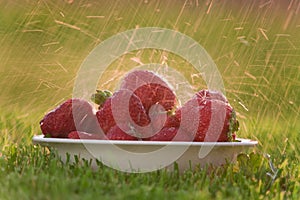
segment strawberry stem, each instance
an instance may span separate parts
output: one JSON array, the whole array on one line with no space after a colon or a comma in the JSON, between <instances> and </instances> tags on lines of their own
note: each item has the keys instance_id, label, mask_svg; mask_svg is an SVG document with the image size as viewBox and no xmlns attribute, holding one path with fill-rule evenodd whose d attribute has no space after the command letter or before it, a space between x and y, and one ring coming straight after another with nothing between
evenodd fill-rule
<instances>
[{"instance_id":1,"label":"strawberry stem","mask_svg":"<svg viewBox=\"0 0 300 200\"><path fill-rule=\"evenodd\" d=\"M99 105L100 108L102 104L111 96L112 96L112 93L110 91L106 90L96 90L96 93L95 93L91 95L91 99L95 104Z\"/></svg>"}]
</instances>

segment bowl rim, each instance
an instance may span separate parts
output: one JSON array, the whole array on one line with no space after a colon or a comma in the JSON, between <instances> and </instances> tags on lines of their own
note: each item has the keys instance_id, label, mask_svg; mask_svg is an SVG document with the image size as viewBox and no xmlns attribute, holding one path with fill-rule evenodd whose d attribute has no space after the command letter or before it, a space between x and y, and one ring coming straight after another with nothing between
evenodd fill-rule
<instances>
[{"instance_id":1,"label":"bowl rim","mask_svg":"<svg viewBox=\"0 0 300 200\"><path fill-rule=\"evenodd\" d=\"M155 145L162 146L166 145L179 146L233 146L256 146L258 143L258 141L242 138L235 138L240 142L196 142L190 141L192 142L174 141L139 141L112 140L108 140L86 139L80 139L58 138L45 138L43 134L39 135L33 135L32 140L33 144L42 144L46 145L55 144L85 144L106 145L140 145L144 146L149 145Z\"/></svg>"}]
</instances>

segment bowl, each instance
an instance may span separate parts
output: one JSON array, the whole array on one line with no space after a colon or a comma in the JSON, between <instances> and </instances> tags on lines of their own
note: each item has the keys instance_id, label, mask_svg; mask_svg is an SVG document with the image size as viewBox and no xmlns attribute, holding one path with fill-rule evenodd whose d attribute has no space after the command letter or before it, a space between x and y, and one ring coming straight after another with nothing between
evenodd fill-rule
<instances>
[{"instance_id":1,"label":"bowl","mask_svg":"<svg viewBox=\"0 0 300 200\"><path fill-rule=\"evenodd\" d=\"M33 143L40 145L54 148L63 162L70 161L75 162L76 158L83 159L91 161L91 166L94 170L98 168L97 160L108 166L121 171L128 172L133 172L137 173L142 172L148 172L158 170L164 168L168 170L174 170L174 163L177 163L178 170L181 172L199 167L204 167L208 165L217 166L221 166L227 163L233 163L236 161L237 155L247 149L255 147L259 142L248 139L237 138L238 142L204 142L152 141L132 141L110 140L69 139L65 138L45 138L44 135L35 135L32 139Z\"/></svg>"}]
</instances>

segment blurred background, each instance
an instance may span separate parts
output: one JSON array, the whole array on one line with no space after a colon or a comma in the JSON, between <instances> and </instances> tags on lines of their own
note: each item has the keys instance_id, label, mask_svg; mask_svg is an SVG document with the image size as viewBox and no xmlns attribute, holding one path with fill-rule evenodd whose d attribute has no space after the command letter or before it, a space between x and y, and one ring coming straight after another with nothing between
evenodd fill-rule
<instances>
[{"instance_id":1,"label":"blurred background","mask_svg":"<svg viewBox=\"0 0 300 200\"><path fill-rule=\"evenodd\" d=\"M237 111L241 126L239 136L257 139L263 143L272 138L272 135L281 135L285 138L296 136L300 130L300 2L296 0L265 0L249 1L193 0L179 1L167 0L161 1L149 0L89 1L85 0L51 1L26 1L22 0L6 1L1 0L0 5L0 83L1 90L0 103L0 116L5 123L30 123L32 132L39 133L39 121L45 113L72 96L73 84L81 64L90 51L104 40L120 32L139 27L161 27L179 31L191 37L206 49L218 67L223 79L227 96L230 102ZM181 58L168 52L149 50L132 52L116 60L107 70L99 82L99 88L114 89L116 83L127 70L139 65L138 60L144 63L156 62L160 63L164 62L181 72L192 85L195 91L206 87L201 77L191 65ZM13 141L18 142L19 138L14 136ZM259 135L262 130L266 135Z\"/></svg>"}]
</instances>

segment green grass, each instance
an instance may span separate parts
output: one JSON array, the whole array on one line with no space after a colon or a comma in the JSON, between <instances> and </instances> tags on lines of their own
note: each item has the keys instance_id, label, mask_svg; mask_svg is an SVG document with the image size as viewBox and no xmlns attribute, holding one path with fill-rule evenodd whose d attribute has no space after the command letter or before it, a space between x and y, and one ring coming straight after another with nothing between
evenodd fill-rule
<instances>
[{"instance_id":1,"label":"green grass","mask_svg":"<svg viewBox=\"0 0 300 200\"><path fill-rule=\"evenodd\" d=\"M209 198L250 199L280 199L284 198L295 199L300 196L299 183L300 173L299 156L299 148L295 145L299 143L296 130L290 130L296 134L281 143L282 138L280 133L274 133L268 145L263 141L268 141L268 129L260 130L260 134L265 135L260 141L265 145L260 145L253 153L248 152L251 159L246 158L245 154L240 156L237 164L230 164L223 168L205 169L182 173L161 171L142 174L128 174L111 169L98 163L99 167L98 171L92 171L88 162L69 163L64 164L58 159L54 150L50 151L46 148L30 145L31 136L37 131L27 120L13 120L17 116L9 114L1 121L1 130L10 129L9 133L2 133L3 137L12 140L9 136L22 132L25 136L22 141L14 140L20 144L11 143L3 147L0 163L1 169L0 193L1 199L67 199L71 198L78 199L92 199L96 198L107 199L128 199L132 198L143 199L163 198L172 199L205 199ZM263 156L264 152L270 154L275 171L269 166L269 160ZM11 119L12 123L8 124L6 119ZM270 177L267 173L274 175L274 180ZM249 124L251 131L256 129Z\"/></svg>"},{"instance_id":2,"label":"green grass","mask_svg":"<svg viewBox=\"0 0 300 200\"><path fill-rule=\"evenodd\" d=\"M146 3L138 1L76 1L70 4L65 1L0 1L0 84L1 88L0 111L0 199L192 199L300 199L300 141L299 137L300 131L300 19L297 1L277 1L272 4L261 2L244 1L240 3L229 1L197 1L175 2L171 1L150 1ZM188 171L183 174L161 171L143 174L128 174L116 171L99 164L99 171L93 172L87 164L62 164L53 151L31 144L32 136L39 133L39 121L45 113L72 95L73 84L80 66L84 59L93 48L102 41L115 34L138 26L142 27L151 26L175 29L195 39L206 49L216 63L223 78L227 96L230 102L237 111L241 126L238 136L258 140L259 144L252 155L248 150L249 157L241 155L237 164L230 164L224 168L206 170ZM197 72L190 64L178 56L162 51L145 50L133 52L115 61L108 69L98 83L101 88L114 88L120 74L138 65L129 58L138 57L143 63L156 62L161 63L163 55L168 58L167 63L182 73L195 89L206 87L201 77L190 77ZM270 154L270 160L264 157L264 154ZM274 170L269 165L269 161L273 162ZM273 175L273 180L267 173ZM111 79L115 81L106 82Z\"/></svg>"}]
</instances>

